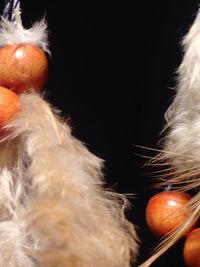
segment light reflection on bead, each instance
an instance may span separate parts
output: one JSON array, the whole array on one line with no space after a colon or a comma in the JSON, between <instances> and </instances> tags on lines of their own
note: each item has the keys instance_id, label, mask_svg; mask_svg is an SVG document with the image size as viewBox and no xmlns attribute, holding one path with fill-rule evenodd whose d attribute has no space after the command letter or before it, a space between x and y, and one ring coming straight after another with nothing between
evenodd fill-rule
<instances>
[{"instance_id":1,"label":"light reflection on bead","mask_svg":"<svg viewBox=\"0 0 200 267\"><path fill-rule=\"evenodd\" d=\"M174 200L169 200L168 203L169 206L173 207L177 205L177 202L173 201Z\"/></svg>"},{"instance_id":2,"label":"light reflection on bead","mask_svg":"<svg viewBox=\"0 0 200 267\"><path fill-rule=\"evenodd\" d=\"M181 225L191 214L186 207L187 202L192 198L188 193L173 191L163 191L153 196L149 201L146 208L146 220L147 224L154 235L158 237L163 237L174 229Z\"/></svg>"}]
</instances>

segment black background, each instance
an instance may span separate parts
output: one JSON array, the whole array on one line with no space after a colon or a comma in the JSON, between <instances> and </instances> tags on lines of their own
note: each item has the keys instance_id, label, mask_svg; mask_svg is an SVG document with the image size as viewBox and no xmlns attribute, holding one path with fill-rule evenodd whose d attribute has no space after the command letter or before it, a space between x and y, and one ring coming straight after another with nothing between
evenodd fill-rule
<instances>
[{"instance_id":1,"label":"black background","mask_svg":"<svg viewBox=\"0 0 200 267\"><path fill-rule=\"evenodd\" d=\"M63 116L70 119L74 135L85 143L92 152L105 160L105 175L107 184L119 192L135 194L132 200L133 208L126 214L136 225L141 241L138 264L147 258L155 243L155 239L145 225L144 212L146 203L150 196L156 192L151 188L155 181L148 175L149 170L142 167L146 160L135 154L152 155L152 152L133 146L138 145L156 148L164 121L164 114L174 94L175 76L175 70L180 63L182 56L180 41L193 21L198 8L198 1L175 0L161 1L122 1L118 3L109 1L68 1L22 0L22 14L24 25L28 27L30 23L40 18L45 14L48 22L50 46L52 56L49 60L49 76L45 88L47 99L62 111ZM182 259L182 241L156 262L151 266L184 266Z\"/></svg>"}]
</instances>

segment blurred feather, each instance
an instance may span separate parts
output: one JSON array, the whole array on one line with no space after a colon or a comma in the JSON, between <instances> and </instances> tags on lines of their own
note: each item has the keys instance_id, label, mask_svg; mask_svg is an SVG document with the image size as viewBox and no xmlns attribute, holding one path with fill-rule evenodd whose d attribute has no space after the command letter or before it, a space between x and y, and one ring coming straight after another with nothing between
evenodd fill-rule
<instances>
[{"instance_id":1,"label":"blurred feather","mask_svg":"<svg viewBox=\"0 0 200 267\"><path fill-rule=\"evenodd\" d=\"M188 33L183 40L183 49L185 54L182 62L178 70L178 78L177 93L173 102L169 108L165 117L167 122L165 129L165 136L163 140L163 149L159 154L153 164L160 163L167 163L171 169L170 173L168 170L161 176L162 180L161 185L174 185L177 190L187 191L193 189L199 193L200 183L200 74L200 11ZM147 261L140 265L140 267L147 267L149 266L178 240L186 230L198 220L200 215L200 194L197 193L190 202L187 207L193 214L177 229L176 229L165 238L157 248L152 256Z\"/></svg>"}]
</instances>

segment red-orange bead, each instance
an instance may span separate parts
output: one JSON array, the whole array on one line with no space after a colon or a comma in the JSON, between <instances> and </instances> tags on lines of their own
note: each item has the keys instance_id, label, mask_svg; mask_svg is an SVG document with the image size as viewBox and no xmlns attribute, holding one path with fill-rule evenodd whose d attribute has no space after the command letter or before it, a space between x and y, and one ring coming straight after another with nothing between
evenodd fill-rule
<instances>
[{"instance_id":1,"label":"red-orange bead","mask_svg":"<svg viewBox=\"0 0 200 267\"><path fill-rule=\"evenodd\" d=\"M44 52L39 48L35 46L28 44L14 44L8 45L0 48L0 86L8 88L18 93L21 93L30 89L39 90L43 87L46 79L48 67L48 63L47 58Z\"/></svg>"},{"instance_id":2,"label":"red-orange bead","mask_svg":"<svg viewBox=\"0 0 200 267\"><path fill-rule=\"evenodd\" d=\"M14 118L16 114L20 109L19 98L17 94L16 94L10 90L3 87L0 87L0 127L4 126Z\"/></svg>"},{"instance_id":3,"label":"red-orange bead","mask_svg":"<svg viewBox=\"0 0 200 267\"><path fill-rule=\"evenodd\" d=\"M158 237L163 237L174 229L181 225L191 214L186 208L186 204L192 197L188 194L183 192L171 191L165 191L157 194L152 197L149 201L146 208L146 220L147 224L154 235Z\"/></svg>"},{"instance_id":4,"label":"red-orange bead","mask_svg":"<svg viewBox=\"0 0 200 267\"><path fill-rule=\"evenodd\" d=\"M183 252L184 260L187 267L200 267L200 228L197 228L189 234L185 242Z\"/></svg>"}]
</instances>

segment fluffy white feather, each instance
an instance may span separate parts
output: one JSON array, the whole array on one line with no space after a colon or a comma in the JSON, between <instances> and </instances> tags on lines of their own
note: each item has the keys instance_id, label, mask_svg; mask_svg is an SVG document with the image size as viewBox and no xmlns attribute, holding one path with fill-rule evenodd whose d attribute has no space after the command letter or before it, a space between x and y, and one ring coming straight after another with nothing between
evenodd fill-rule
<instances>
[{"instance_id":1,"label":"fluffy white feather","mask_svg":"<svg viewBox=\"0 0 200 267\"><path fill-rule=\"evenodd\" d=\"M169 157L172 162L177 164L178 168L184 168L182 169L198 167L196 168L199 169L200 157L199 159L200 141L200 74L199 76L200 70L200 13L199 13L189 32L183 40L183 45L185 54L182 63L179 68L178 73L178 80L177 93L174 101L169 110L166 117L167 119L167 127L170 129L165 139L165 150L173 152Z\"/></svg>"},{"instance_id":2,"label":"fluffy white feather","mask_svg":"<svg viewBox=\"0 0 200 267\"><path fill-rule=\"evenodd\" d=\"M15 219L12 220L4 221L0 223L0 266L3 267L7 266L8 267L31 267L36 266L34 262L30 256L29 255L30 248L32 245L26 234L24 224L23 226L22 222L16 219L14 220Z\"/></svg>"},{"instance_id":3,"label":"fluffy white feather","mask_svg":"<svg viewBox=\"0 0 200 267\"><path fill-rule=\"evenodd\" d=\"M173 102L166 114L167 123L165 128L166 134L163 140L163 151L156 157L155 161L159 162L163 161L168 164L168 168L162 176L162 185L175 185L178 190L187 190L194 189L198 192L200 187L200 113L200 13L199 11L193 24L188 33L183 40L184 58L178 70L178 78L177 93ZM179 239L182 235L193 223L199 219L200 209L200 194L197 193L188 204L188 209L194 213L177 229L173 229L175 230L161 242L153 256L139 267L147 267L150 265Z\"/></svg>"},{"instance_id":4,"label":"fluffy white feather","mask_svg":"<svg viewBox=\"0 0 200 267\"><path fill-rule=\"evenodd\" d=\"M0 47L3 46L10 44L31 44L35 46L37 46L41 48L45 51L50 54L50 52L48 46L47 24L46 23L44 17L42 20L38 21L29 29L27 29L23 28L21 21L20 14L20 10L17 9L15 10L16 24L14 24L10 21L5 19L2 16L0 23Z\"/></svg>"},{"instance_id":5,"label":"fluffy white feather","mask_svg":"<svg viewBox=\"0 0 200 267\"><path fill-rule=\"evenodd\" d=\"M125 219L123 210L126 206L127 201L125 197L105 189L102 172L102 160L91 154L86 147L72 136L70 128L64 123L58 119L49 106L39 95L30 93L20 96L22 110L7 128L15 129L9 138L8 142L13 142L17 137L18 151L18 156L23 167L23 174L20 167L16 172L17 176L22 176L25 185L24 190L26 196L22 213L22 222L26 224L26 233L32 241L33 248L37 243L37 247L27 251L39 266L50 267L56 266L63 267L127 267L131 266L131 262L136 256L137 249L136 234L133 225Z\"/></svg>"},{"instance_id":6,"label":"fluffy white feather","mask_svg":"<svg viewBox=\"0 0 200 267\"><path fill-rule=\"evenodd\" d=\"M24 204L27 197L28 188L27 186L27 182L23 180L24 176L22 175L23 169L22 163L18 154L19 150L18 141L14 140L15 141L3 142L0 145L1 152L0 156L0 216L0 267L33 267L34 265L32 259L29 255L29 251L32 251L32 247L35 246L34 242L30 242L29 238L25 229L23 215L25 205Z\"/></svg>"}]
</instances>

